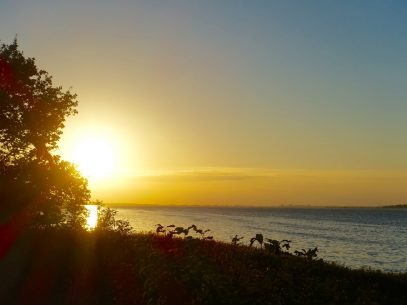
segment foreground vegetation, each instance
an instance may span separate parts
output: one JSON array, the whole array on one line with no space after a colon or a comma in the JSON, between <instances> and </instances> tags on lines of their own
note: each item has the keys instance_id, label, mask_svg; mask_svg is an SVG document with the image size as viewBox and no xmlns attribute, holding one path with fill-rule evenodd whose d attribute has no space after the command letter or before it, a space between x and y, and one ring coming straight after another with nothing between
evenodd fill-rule
<instances>
[{"instance_id":1,"label":"foreground vegetation","mask_svg":"<svg viewBox=\"0 0 407 305\"><path fill-rule=\"evenodd\" d=\"M233 244L228 244L202 238L179 238L166 234L127 234L125 225L118 231L96 230L92 232L68 229L32 229L21 234L0 260L0 304L407 304L407 274L388 274L372 271L348 269L323 262L283 253L278 254L264 249Z\"/></svg>"}]
</instances>

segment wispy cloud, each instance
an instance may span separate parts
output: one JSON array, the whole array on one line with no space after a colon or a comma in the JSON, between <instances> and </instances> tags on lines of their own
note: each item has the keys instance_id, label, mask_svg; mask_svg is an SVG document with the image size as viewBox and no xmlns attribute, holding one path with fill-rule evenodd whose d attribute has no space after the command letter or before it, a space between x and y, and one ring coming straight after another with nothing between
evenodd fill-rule
<instances>
[{"instance_id":1,"label":"wispy cloud","mask_svg":"<svg viewBox=\"0 0 407 305\"><path fill-rule=\"evenodd\" d=\"M407 170L339 170L335 169L329 170L291 169L271 169L249 168L212 167L214 168L203 168L183 169L152 171L148 171L135 175L129 176L128 179L157 180L178 179L194 181L216 181L239 180L268 179L297 178L311 179L314 178L329 178L344 179L348 178L357 179L381 180L392 179L407 179Z\"/></svg>"},{"instance_id":2,"label":"wispy cloud","mask_svg":"<svg viewBox=\"0 0 407 305\"><path fill-rule=\"evenodd\" d=\"M137 179L157 181L158 180L173 180L171 179L187 181L225 181L246 180L250 180L268 177L268 178L277 177L278 175L272 171L259 169L247 168L200 168L198 169L185 169L162 171L150 171L137 176Z\"/></svg>"}]
</instances>

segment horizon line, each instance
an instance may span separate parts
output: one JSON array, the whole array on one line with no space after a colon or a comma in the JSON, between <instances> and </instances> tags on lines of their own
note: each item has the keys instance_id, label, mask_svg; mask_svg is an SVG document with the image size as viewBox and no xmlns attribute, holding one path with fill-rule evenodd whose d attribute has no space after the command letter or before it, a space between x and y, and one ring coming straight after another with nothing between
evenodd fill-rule
<instances>
[{"instance_id":1,"label":"horizon line","mask_svg":"<svg viewBox=\"0 0 407 305\"><path fill-rule=\"evenodd\" d=\"M104 202L103 204L109 207L123 208L130 207L186 207L195 208L199 207L216 208L248 208L252 209L271 208L375 208L398 207L407 207L407 204L399 203L401 204L392 204L370 205L329 205L307 204L286 204L264 205L253 205L243 204L241 205L237 204L233 205L217 204L188 204L182 203L178 204L156 203L152 204L132 203L122 203L112 202L106 203Z\"/></svg>"}]
</instances>

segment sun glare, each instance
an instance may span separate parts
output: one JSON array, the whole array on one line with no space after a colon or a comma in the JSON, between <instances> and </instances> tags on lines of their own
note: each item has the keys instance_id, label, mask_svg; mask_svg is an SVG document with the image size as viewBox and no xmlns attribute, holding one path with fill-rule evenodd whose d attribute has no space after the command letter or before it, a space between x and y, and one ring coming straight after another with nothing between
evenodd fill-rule
<instances>
[{"instance_id":1,"label":"sun glare","mask_svg":"<svg viewBox=\"0 0 407 305\"><path fill-rule=\"evenodd\" d=\"M89 230L91 230L95 228L97 224L98 216L98 210L96 205L87 205L85 206L88 212L88 216L86 220L86 228Z\"/></svg>"},{"instance_id":2,"label":"sun glare","mask_svg":"<svg viewBox=\"0 0 407 305\"><path fill-rule=\"evenodd\" d=\"M115 169L115 164L116 158L114 154L114 147L106 138L98 137L88 137L90 138L85 138L78 143L74 149L73 160L72 160L77 166L79 171L87 178L93 180L111 176Z\"/></svg>"}]
</instances>

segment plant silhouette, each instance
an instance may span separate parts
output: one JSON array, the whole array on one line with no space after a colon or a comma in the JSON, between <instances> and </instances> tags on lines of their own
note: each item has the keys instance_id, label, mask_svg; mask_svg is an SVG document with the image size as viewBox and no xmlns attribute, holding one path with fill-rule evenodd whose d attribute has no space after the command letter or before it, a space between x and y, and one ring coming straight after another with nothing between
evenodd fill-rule
<instances>
[{"instance_id":1,"label":"plant silhouette","mask_svg":"<svg viewBox=\"0 0 407 305\"><path fill-rule=\"evenodd\" d=\"M235 235L232 239L231 243L233 244L231 245L235 245L235 246L240 244L240 240L241 240L245 237L240 237L237 235Z\"/></svg>"},{"instance_id":2,"label":"plant silhouette","mask_svg":"<svg viewBox=\"0 0 407 305\"><path fill-rule=\"evenodd\" d=\"M174 236L180 236L183 234L184 239L193 239L193 236L189 236L191 229L196 233L200 235L200 239L205 240L212 240L214 236L206 236L206 234L210 231L209 229L203 230L204 229L200 229L194 224L193 224L186 228L179 226L178 227L173 224L166 226L164 226L160 224L155 225L156 229L155 230L156 234L162 234L170 238Z\"/></svg>"},{"instance_id":3,"label":"plant silhouette","mask_svg":"<svg viewBox=\"0 0 407 305\"><path fill-rule=\"evenodd\" d=\"M250 241L250 246L252 246L256 241L260 244L260 248L264 247L263 246L263 239L264 239L262 234L259 233L254 236L256 237L251 238Z\"/></svg>"},{"instance_id":4,"label":"plant silhouette","mask_svg":"<svg viewBox=\"0 0 407 305\"><path fill-rule=\"evenodd\" d=\"M265 243L264 244L266 250L272 253L279 255L283 253L288 253L290 246L291 241L289 240L282 240L280 241L267 238L266 237L267 242ZM285 248L285 252L284 250Z\"/></svg>"},{"instance_id":5,"label":"plant silhouette","mask_svg":"<svg viewBox=\"0 0 407 305\"><path fill-rule=\"evenodd\" d=\"M304 257L308 260L312 260L317 257L318 248L316 246L315 248L306 250L304 249L300 250L302 251L297 251L297 250L294 252L296 256Z\"/></svg>"}]
</instances>

